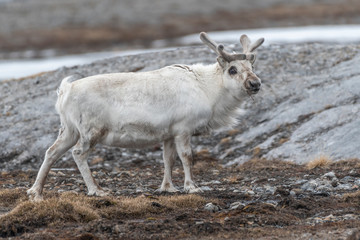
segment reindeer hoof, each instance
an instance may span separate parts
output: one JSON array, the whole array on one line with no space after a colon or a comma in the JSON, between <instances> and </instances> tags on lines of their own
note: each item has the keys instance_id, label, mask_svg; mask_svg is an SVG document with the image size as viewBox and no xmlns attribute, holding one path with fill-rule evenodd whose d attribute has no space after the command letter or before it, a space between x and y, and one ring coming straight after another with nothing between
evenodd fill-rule
<instances>
[{"instance_id":1,"label":"reindeer hoof","mask_svg":"<svg viewBox=\"0 0 360 240\"><path fill-rule=\"evenodd\" d=\"M31 187L28 191L27 189L27 194L29 198L30 201L34 202L38 202L43 201L43 197L42 194L38 193L38 191L37 191L32 188Z\"/></svg>"},{"instance_id":2,"label":"reindeer hoof","mask_svg":"<svg viewBox=\"0 0 360 240\"><path fill-rule=\"evenodd\" d=\"M89 190L88 195L90 196L99 196L101 197L108 196L111 194L108 192L100 189L96 189L98 190L92 191L90 192Z\"/></svg>"},{"instance_id":3,"label":"reindeer hoof","mask_svg":"<svg viewBox=\"0 0 360 240\"><path fill-rule=\"evenodd\" d=\"M184 191L187 193L202 193L203 191L202 189L194 185L190 185L192 186L188 186L184 187Z\"/></svg>"},{"instance_id":4,"label":"reindeer hoof","mask_svg":"<svg viewBox=\"0 0 360 240\"><path fill-rule=\"evenodd\" d=\"M162 187L158 189L154 192L159 193L165 193L163 192L173 193L180 192L180 190L179 190L172 185L171 185L167 187L160 186Z\"/></svg>"}]
</instances>

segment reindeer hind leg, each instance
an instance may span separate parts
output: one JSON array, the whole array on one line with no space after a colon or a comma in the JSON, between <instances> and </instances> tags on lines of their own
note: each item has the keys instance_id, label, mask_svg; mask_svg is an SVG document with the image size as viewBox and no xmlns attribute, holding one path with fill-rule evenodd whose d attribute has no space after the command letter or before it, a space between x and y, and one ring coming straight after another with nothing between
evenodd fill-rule
<instances>
[{"instance_id":1,"label":"reindeer hind leg","mask_svg":"<svg viewBox=\"0 0 360 240\"><path fill-rule=\"evenodd\" d=\"M44 160L37 175L35 182L31 188L27 192L30 199L34 201L40 201L43 199L42 194L46 178L52 166L55 162L58 159L68 150L75 144L78 138L76 134L72 133L68 128L61 128L58 137L54 143L46 152Z\"/></svg>"},{"instance_id":2,"label":"reindeer hind leg","mask_svg":"<svg viewBox=\"0 0 360 240\"><path fill-rule=\"evenodd\" d=\"M88 190L88 195L104 196L109 194L102 190L93 177L90 170L87 160L90 153L92 147L96 145L100 138L103 137L106 132L103 129L98 131L93 129L89 131L86 135L81 136L78 142L75 146L73 150L73 157L82 176L84 180L86 186Z\"/></svg>"}]
</instances>

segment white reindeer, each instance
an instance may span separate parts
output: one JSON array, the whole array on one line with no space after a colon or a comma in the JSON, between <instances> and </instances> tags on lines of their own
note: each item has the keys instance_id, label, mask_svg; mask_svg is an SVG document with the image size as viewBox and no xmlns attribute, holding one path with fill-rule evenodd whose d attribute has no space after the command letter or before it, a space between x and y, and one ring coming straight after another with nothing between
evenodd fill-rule
<instances>
[{"instance_id":1,"label":"white reindeer","mask_svg":"<svg viewBox=\"0 0 360 240\"><path fill-rule=\"evenodd\" d=\"M43 200L42 193L45 181L51 167L57 159L74 146L72 153L75 161L87 187L89 195L102 196L108 194L98 186L91 173L87 161L90 151L97 143L126 148L136 148L150 146L163 141L164 177L159 191L174 192L178 191L172 183L172 169L177 155L180 157L184 171L184 191L191 193L202 191L195 185L192 174L192 153L190 141L193 134L233 125L236 121L236 111L241 102L248 96L256 93L260 90L261 81L252 71L255 58L254 50L264 42L263 37L252 44L246 35L242 35L240 39L244 52L240 54L226 52L222 46L209 39L206 33L201 33L199 38L218 55L216 64L210 65L172 65L154 71L134 73L116 73L97 75L70 82L71 76L63 79L59 88L56 109L60 116L61 126L58 137L55 142L46 152L45 158L34 184L27 192L30 198L35 201Z\"/></svg>"}]
</instances>

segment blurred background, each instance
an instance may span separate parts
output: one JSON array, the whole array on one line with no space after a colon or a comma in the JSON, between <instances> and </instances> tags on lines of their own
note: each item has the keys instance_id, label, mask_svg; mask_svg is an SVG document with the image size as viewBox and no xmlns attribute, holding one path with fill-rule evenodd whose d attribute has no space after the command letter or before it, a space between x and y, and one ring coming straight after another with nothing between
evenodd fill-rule
<instances>
[{"instance_id":1,"label":"blurred background","mask_svg":"<svg viewBox=\"0 0 360 240\"><path fill-rule=\"evenodd\" d=\"M63 66L87 63L100 58L138 53L144 49L148 51L157 48L163 48L200 43L197 36L199 32L204 31L210 32L218 31L212 35L219 41L228 41L238 39L239 33L246 33L251 37L256 38L258 34L266 37L268 43L310 41L360 41L360 0L224 0L220 1L206 0L86 0L0 0L0 80L17 78L43 71L48 71Z\"/></svg>"}]
</instances>

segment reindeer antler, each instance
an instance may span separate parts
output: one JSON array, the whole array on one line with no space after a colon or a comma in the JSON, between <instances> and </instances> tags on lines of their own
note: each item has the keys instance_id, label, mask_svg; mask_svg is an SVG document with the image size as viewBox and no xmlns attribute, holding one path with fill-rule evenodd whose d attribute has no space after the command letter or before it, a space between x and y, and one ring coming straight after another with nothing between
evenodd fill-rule
<instances>
[{"instance_id":1,"label":"reindeer antler","mask_svg":"<svg viewBox=\"0 0 360 240\"><path fill-rule=\"evenodd\" d=\"M241 44L243 48L243 53L239 54L235 53L230 53L225 50L223 45L222 44L218 44L214 41L210 39L208 35L204 32L200 32L200 38L204 44L205 44L213 50L217 55L222 57L225 61L229 62L239 60L248 60L253 61L255 60L255 56L252 52L257 48L264 42L264 38L262 38L258 39L255 43L251 44L251 42L247 35L242 35L240 39Z\"/></svg>"},{"instance_id":2,"label":"reindeer antler","mask_svg":"<svg viewBox=\"0 0 360 240\"><path fill-rule=\"evenodd\" d=\"M230 52L225 51L224 47L222 44L218 44L214 41L210 39L208 35L204 32L201 32L200 34L200 38L204 44L205 44L213 50L218 55L222 57L228 62L234 61L237 60L242 60L246 59L246 55L244 54L228 53Z\"/></svg>"},{"instance_id":3,"label":"reindeer antler","mask_svg":"<svg viewBox=\"0 0 360 240\"><path fill-rule=\"evenodd\" d=\"M264 42L264 38L261 38L256 41L254 42L256 43L251 44L251 42L248 36L244 34L240 37L240 42L243 48L243 52L245 53L249 53L254 51L257 48Z\"/></svg>"},{"instance_id":4,"label":"reindeer antler","mask_svg":"<svg viewBox=\"0 0 360 240\"><path fill-rule=\"evenodd\" d=\"M224 46L223 45L219 45L217 49L220 55L228 62L234 61L237 60L244 60L246 59L246 55L244 54L228 53L228 52L224 50Z\"/></svg>"},{"instance_id":5,"label":"reindeer antler","mask_svg":"<svg viewBox=\"0 0 360 240\"><path fill-rule=\"evenodd\" d=\"M218 44L209 38L209 37L205 32L201 32L200 34L200 38L204 44L211 48L213 51L219 55L219 53L217 49L218 48Z\"/></svg>"}]
</instances>

